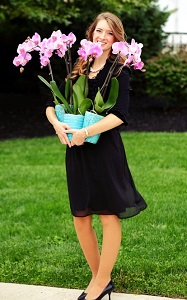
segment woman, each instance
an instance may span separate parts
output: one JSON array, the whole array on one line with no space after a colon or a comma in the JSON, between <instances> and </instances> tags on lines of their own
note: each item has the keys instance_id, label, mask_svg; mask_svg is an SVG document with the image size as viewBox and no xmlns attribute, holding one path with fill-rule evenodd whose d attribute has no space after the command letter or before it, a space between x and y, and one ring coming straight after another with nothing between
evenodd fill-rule
<instances>
[{"instance_id":1,"label":"woman","mask_svg":"<svg viewBox=\"0 0 187 300\"><path fill-rule=\"evenodd\" d=\"M58 121L54 109L54 104L52 100L47 102L46 114L49 121L52 125L62 144L66 144L66 169L71 211L73 216L75 228L79 242L88 264L92 273L92 278L89 284L83 293L79 296L78 300L98 300L103 298L106 294L110 295L114 287L110 277L119 251L121 240L121 234L120 219L131 217L136 215L147 206L143 198L137 191L128 167L124 148L119 131L119 127L123 124L128 125L127 117L129 102L129 87L130 71L128 67L124 67L122 63L118 63L114 73L119 82L119 93L117 101L115 105L101 121L80 130L71 129L67 124ZM111 50L112 44L117 41L124 41L124 31L123 26L118 17L109 12L105 12L98 15L87 31L87 39L96 42L101 42L103 53L100 57L94 59L90 68L89 77L89 98L94 99L99 87L101 88L107 75L114 58L112 57ZM103 229L103 237L101 254L99 250L97 238L94 230L92 226L92 214L99 214ZM78 61L75 66L73 72L73 78L77 78L81 74L85 73L85 63L82 61ZM100 133L102 133L97 144L85 143L85 138ZM73 133L72 142L68 140L67 133Z\"/></svg>"}]
</instances>

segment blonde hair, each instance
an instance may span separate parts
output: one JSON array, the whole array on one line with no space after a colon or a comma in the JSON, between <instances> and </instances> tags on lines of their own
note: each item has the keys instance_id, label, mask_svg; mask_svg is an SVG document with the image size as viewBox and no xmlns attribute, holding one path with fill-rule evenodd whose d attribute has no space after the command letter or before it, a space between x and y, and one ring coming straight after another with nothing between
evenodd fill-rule
<instances>
[{"instance_id":1,"label":"blonde hair","mask_svg":"<svg viewBox=\"0 0 187 300\"><path fill-rule=\"evenodd\" d=\"M107 22L111 29L115 38L115 40L116 42L121 41L125 41L126 36L123 25L121 21L117 16L112 13L108 12L103 12L98 15L88 28L86 32L86 38L91 41L93 41L93 34L96 27L99 21L104 19ZM86 62L82 59L78 59L77 62L76 62L72 72L72 79L76 79L76 77L80 75L85 73L86 69L87 62ZM120 61L122 63L125 61L121 58ZM115 56L113 55L111 55L111 58Z\"/></svg>"}]
</instances>

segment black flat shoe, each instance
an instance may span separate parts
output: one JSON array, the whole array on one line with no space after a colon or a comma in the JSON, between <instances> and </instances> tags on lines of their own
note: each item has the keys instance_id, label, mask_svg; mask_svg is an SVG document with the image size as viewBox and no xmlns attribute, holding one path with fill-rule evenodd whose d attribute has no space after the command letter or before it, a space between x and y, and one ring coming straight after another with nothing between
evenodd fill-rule
<instances>
[{"instance_id":1,"label":"black flat shoe","mask_svg":"<svg viewBox=\"0 0 187 300\"><path fill-rule=\"evenodd\" d=\"M84 300L87 294L88 293L83 292L82 293L77 299L78 300Z\"/></svg>"},{"instance_id":2,"label":"black flat shoe","mask_svg":"<svg viewBox=\"0 0 187 300\"><path fill-rule=\"evenodd\" d=\"M111 292L112 292L114 288L114 284L113 284L112 280L111 280L100 295L95 299L93 300L101 300L107 293L109 296L109 300L111 300ZM84 299L86 300L86 298L82 298Z\"/></svg>"}]
</instances>

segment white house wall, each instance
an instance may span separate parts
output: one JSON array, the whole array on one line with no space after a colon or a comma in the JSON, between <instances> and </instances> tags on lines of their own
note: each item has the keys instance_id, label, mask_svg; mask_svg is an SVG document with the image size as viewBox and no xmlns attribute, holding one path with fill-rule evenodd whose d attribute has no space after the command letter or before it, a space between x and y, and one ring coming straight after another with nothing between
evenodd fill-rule
<instances>
[{"instance_id":1,"label":"white house wall","mask_svg":"<svg viewBox=\"0 0 187 300\"><path fill-rule=\"evenodd\" d=\"M158 4L161 9L163 9L167 7L167 10L170 10L177 9L177 11L171 14L166 24L162 29L166 32L172 32L179 33L181 34L172 35L169 37L168 42L180 43L185 44L187 43L187 0L158 0Z\"/></svg>"}]
</instances>

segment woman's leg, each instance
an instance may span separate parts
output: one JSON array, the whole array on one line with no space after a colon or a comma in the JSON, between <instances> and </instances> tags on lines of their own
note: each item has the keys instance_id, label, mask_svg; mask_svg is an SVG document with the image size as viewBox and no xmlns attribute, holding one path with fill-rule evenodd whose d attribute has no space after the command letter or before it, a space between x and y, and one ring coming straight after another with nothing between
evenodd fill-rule
<instances>
[{"instance_id":1,"label":"woman's leg","mask_svg":"<svg viewBox=\"0 0 187 300\"><path fill-rule=\"evenodd\" d=\"M96 278L86 298L88 300L96 299L102 292L106 286L109 282L111 277L111 273L115 264L120 247L121 241L121 228L120 221L118 217L113 215L101 215L100 217L103 227L103 241L100 262Z\"/></svg>"},{"instance_id":2,"label":"woman's leg","mask_svg":"<svg viewBox=\"0 0 187 300\"><path fill-rule=\"evenodd\" d=\"M91 215L86 217L74 217L74 223L77 236L81 247L92 273L92 279L90 283L84 292L88 292L90 288L93 284L95 278L98 272L99 265L100 261L100 255L97 238L94 230L92 226L92 219Z\"/></svg>"}]
</instances>

